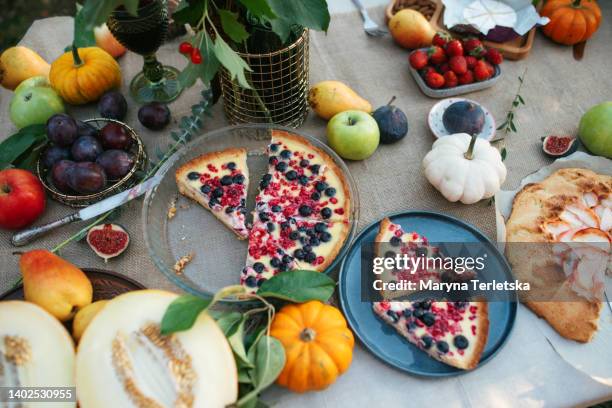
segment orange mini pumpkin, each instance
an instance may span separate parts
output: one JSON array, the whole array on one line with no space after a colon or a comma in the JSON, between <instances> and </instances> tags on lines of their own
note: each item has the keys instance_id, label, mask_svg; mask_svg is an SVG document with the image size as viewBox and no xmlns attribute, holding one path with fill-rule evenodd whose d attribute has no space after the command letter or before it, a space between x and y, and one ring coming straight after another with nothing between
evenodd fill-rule
<instances>
[{"instance_id":1,"label":"orange mini pumpkin","mask_svg":"<svg viewBox=\"0 0 612 408\"><path fill-rule=\"evenodd\" d=\"M601 22L601 10L595 0L548 0L540 11L541 15L550 18L550 22L543 27L544 34L556 42L567 45L573 45L588 40L597 30Z\"/></svg>"},{"instance_id":2,"label":"orange mini pumpkin","mask_svg":"<svg viewBox=\"0 0 612 408\"><path fill-rule=\"evenodd\" d=\"M345 318L337 308L322 303L318 301L311 301L303 304L292 304L284 306L276 315L271 326L271 335L276 338L283 344L286 355L286 362L282 372L277 379L277 383L295 392L302 392L323 389L335 382L338 376L346 371L351 363L354 344L353 334L347 326Z\"/></svg>"},{"instance_id":3,"label":"orange mini pumpkin","mask_svg":"<svg viewBox=\"0 0 612 408\"><path fill-rule=\"evenodd\" d=\"M65 102L75 105L83 104L96 101L107 91L114 88L118 88L121 84L121 71L119 65L112 56L102 49L98 47L77 48L73 46L71 51L65 53L52 63L49 75L49 79L52 86L60 95Z\"/></svg>"}]
</instances>

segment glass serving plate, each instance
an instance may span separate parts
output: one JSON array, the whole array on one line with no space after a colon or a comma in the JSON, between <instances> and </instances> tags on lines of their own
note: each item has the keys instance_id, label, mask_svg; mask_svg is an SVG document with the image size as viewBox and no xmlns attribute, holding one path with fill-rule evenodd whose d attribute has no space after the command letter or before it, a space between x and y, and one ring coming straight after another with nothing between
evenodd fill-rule
<instances>
[{"instance_id":1,"label":"glass serving plate","mask_svg":"<svg viewBox=\"0 0 612 408\"><path fill-rule=\"evenodd\" d=\"M169 280L187 292L199 296L209 296L225 286L238 284L241 271L245 264L247 249L247 241L237 239L236 235L208 211L195 202L179 194L174 177L176 169L186 162L200 155L233 147L244 147L248 152L249 182L247 204L249 222L257 193L260 179L266 172L268 162L266 148L270 141L272 129L284 130L300 136L327 153L336 163L343 173L348 184L351 201L349 224L350 229L342 248L333 263L326 269L325 273L331 272L345 255L354 236L359 215L359 200L355 182L343 161L325 144L296 130L274 125L256 124L227 127L207 133L189 143L174 154L157 172L163 177L160 183L155 189L148 192L145 197L142 216L146 246L154 264ZM193 253L193 257L180 274L175 272L174 265L180 258ZM173 202L176 209L175 217L169 219L168 214Z\"/></svg>"}]
</instances>

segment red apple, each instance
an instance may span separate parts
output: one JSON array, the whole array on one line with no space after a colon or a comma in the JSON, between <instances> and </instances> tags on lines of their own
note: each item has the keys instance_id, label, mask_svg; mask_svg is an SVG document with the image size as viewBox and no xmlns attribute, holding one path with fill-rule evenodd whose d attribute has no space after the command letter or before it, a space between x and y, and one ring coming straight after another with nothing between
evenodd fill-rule
<instances>
[{"instance_id":1,"label":"red apple","mask_svg":"<svg viewBox=\"0 0 612 408\"><path fill-rule=\"evenodd\" d=\"M32 223L41 215L45 208L46 199L44 189L41 183L37 177L27 170L15 169L0 170L0 228L13 229L20 229Z\"/></svg>"}]
</instances>

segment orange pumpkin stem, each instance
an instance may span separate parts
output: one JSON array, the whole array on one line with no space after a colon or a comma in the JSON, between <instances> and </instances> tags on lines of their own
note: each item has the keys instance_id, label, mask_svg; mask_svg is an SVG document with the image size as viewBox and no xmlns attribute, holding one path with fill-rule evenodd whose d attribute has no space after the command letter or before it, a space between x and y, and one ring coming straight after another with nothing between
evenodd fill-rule
<instances>
[{"instance_id":1,"label":"orange pumpkin stem","mask_svg":"<svg viewBox=\"0 0 612 408\"><path fill-rule=\"evenodd\" d=\"M572 4L572 6L576 8L580 7L581 3L581 0L574 0Z\"/></svg>"},{"instance_id":2,"label":"orange pumpkin stem","mask_svg":"<svg viewBox=\"0 0 612 408\"><path fill-rule=\"evenodd\" d=\"M300 335L300 339L305 342L310 342L314 340L316 336L316 332L313 329L309 328L305 328L301 331Z\"/></svg>"},{"instance_id":3,"label":"orange pumpkin stem","mask_svg":"<svg viewBox=\"0 0 612 408\"><path fill-rule=\"evenodd\" d=\"M77 67L82 65L83 63L80 57L78 51L78 49L73 43L72 48L72 53L74 61L74 65Z\"/></svg>"}]
</instances>

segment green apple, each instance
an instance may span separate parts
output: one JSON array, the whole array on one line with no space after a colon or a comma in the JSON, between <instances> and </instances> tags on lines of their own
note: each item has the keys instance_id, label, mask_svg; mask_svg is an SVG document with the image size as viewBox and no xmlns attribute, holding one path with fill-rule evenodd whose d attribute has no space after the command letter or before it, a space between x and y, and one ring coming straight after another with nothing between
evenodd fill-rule
<instances>
[{"instance_id":1,"label":"green apple","mask_svg":"<svg viewBox=\"0 0 612 408\"><path fill-rule=\"evenodd\" d=\"M35 87L51 87L47 77L42 75L38 76L34 76L27 79L21 82L14 91L15 95L27 89Z\"/></svg>"},{"instance_id":2,"label":"green apple","mask_svg":"<svg viewBox=\"0 0 612 408\"><path fill-rule=\"evenodd\" d=\"M355 160L362 160L371 156L378 147L380 139L380 134L378 126L374 118L368 113L356 110L350 110L341 112L332 117L327 126L327 133L328 143L333 150L344 159Z\"/></svg>"},{"instance_id":3,"label":"green apple","mask_svg":"<svg viewBox=\"0 0 612 408\"><path fill-rule=\"evenodd\" d=\"M612 158L612 101L598 104L588 110L582 117L579 126L579 136L581 141L591 153L609 158Z\"/></svg>"},{"instance_id":4,"label":"green apple","mask_svg":"<svg viewBox=\"0 0 612 408\"><path fill-rule=\"evenodd\" d=\"M10 118L17 128L21 128L35 124L45 124L50 117L55 114L64 112L65 110L63 101L53 89L48 87L34 87L25 89L14 95L10 103Z\"/></svg>"}]
</instances>

